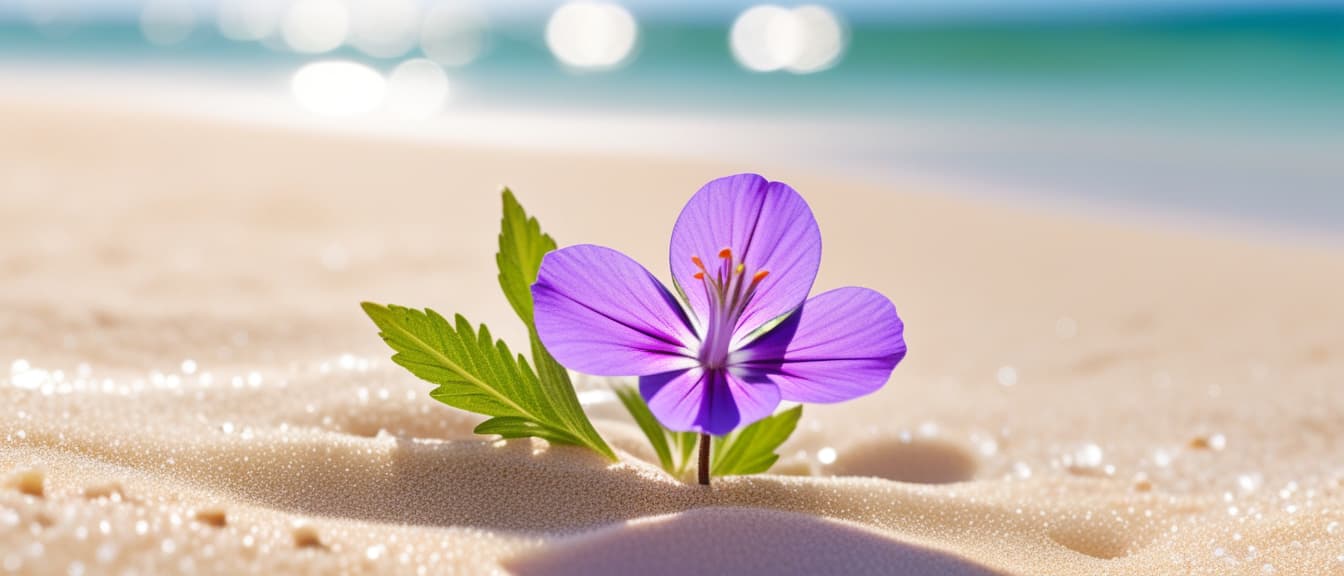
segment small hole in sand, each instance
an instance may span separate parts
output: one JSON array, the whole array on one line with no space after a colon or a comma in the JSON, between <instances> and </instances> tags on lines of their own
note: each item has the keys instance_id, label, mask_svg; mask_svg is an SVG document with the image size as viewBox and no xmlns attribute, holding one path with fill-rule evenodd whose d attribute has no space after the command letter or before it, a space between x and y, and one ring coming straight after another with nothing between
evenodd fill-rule
<instances>
[{"instance_id":1,"label":"small hole in sand","mask_svg":"<svg viewBox=\"0 0 1344 576\"><path fill-rule=\"evenodd\" d=\"M225 510L218 508L205 508L197 511L194 516L197 521L207 525L219 528L227 525L227 516Z\"/></svg>"},{"instance_id":2,"label":"small hole in sand","mask_svg":"<svg viewBox=\"0 0 1344 576\"><path fill-rule=\"evenodd\" d=\"M40 470L30 469L19 472L11 477L8 484L17 490L21 493L38 498L43 498L45 495L45 474Z\"/></svg>"},{"instance_id":3,"label":"small hole in sand","mask_svg":"<svg viewBox=\"0 0 1344 576\"><path fill-rule=\"evenodd\" d=\"M85 488L83 493L86 499L108 499L117 502L121 501L124 497L124 492L122 486L117 482L108 482L108 483L92 485Z\"/></svg>"},{"instance_id":4,"label":"small hole in sand","mask_svg":"<svg viewBox=\"0 0 1344 576\"><path fill-rule=\"evenodd\" d=\"M297 548L325 548L315 527L305 524L295 528L293 533L294 543Z\"/></svg>"},{"instance_id":5,"label":"small hole in sand","mask_svg":"<svg viewBox=\"0 0 1344 576\"><path fill-rule=\"evenodd\" d=\"M861 443L840 452L835 462L828 471L833 474L847 476L869 476L904 482L928 484L939 484L969 481L973 479L978 469L978 463L972 451L965 447L950 441L934 438L916 438L904 441L897 439L883 439Z\"/></svg>"},{"instance_id":6,"label":"small hole in sand","mask_svg":"<svg viewBox=\"0 0 1344 576\"><path fill-rule=\"evenodd\" d=\"M1049 537L1055 542L1079 553L1102 559L1110 559L1125 556L1133 552L1134 543L1122 533L1099 526L1079 523L1072 523L1050 530Z\"/></svg>"}]
</instances>

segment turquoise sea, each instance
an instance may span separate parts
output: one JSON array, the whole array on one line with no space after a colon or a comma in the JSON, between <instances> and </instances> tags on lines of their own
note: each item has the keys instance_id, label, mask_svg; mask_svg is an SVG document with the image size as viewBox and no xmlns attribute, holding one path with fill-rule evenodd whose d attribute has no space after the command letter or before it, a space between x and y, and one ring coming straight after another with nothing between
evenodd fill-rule
<instances>
[{"instance_id":1,"label":"turquoise sea","mask_svg":"<svg viewBox=\"0 0 1344 576\"><path fill-rule=\"evenodd\" d=\"M909 173L949 174L1051 198L1344 233L1344 7L1319 4L1308 6L1254 6L981 17L971 14L919 17L847 13L848 45L837 66L815 74L753 73L737 64L726 42L733 15L682 17L663 11L641 14L638 50L627 66L606 72L576 73L557 66L543 39L544 18L505 19L490 26L486 51L469 65L451 70L456 105L611 114L744 118L766 123L806 122L814 126L787 149L823 168L883 179ZM185 42L167 49L148 44L134 18L106 17L53 31L13 17L0 20L0 66L122 68L261 85L279 82L312 57L228 39L201 25ZM344 48L321 57L357 60L386 71L397 64Z\"/></svg>"}]
</instances>

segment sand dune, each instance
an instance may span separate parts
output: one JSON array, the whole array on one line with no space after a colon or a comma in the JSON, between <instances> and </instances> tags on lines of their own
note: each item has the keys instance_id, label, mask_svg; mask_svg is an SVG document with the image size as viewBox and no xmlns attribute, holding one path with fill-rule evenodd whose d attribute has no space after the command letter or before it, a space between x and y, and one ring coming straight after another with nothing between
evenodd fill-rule
<instances>
[{"instance_id":1,"label":"sand dune","mask_svg":"<svg viewBox=\"0 0 1344 576\"><path fill-rule=\"evenodd\" d=\"M0 352L0 568L23 573L178 572L430 573L503 571L518 574L780 572L983 574L1344 574L1343 331L1344 255L1339 248L1085 216L867 184L766 166L717 166L665 160L460 148L6 102L0 107ZM523 333L494 285L493 240L498 223L497 186L506 182L562 243L593 242L621 247L661 274L670 224L685 197L714 175L750 169L793 184L813 202L827 244L818 290L853 283L889 293L907 322L911 354L882 392L845 406L811 407L772 475L721 480L708 490L663 475L617 404L597 393L586 407L623 457L619 463L538 441L497 442L469 434L477 419L428 399L428 387L395 366L356 303L369 299L464 312L515 343ZM609 382L582 378L582 391L601 391Z\"/></svg>"},{"instance_id":2,"label":"sand dune","mask_svg":"<svg viewBox=\"0 0 1344 576\"><path fill-rule=\"evenodd\" d=\"M981 576L995 573L968 561L896 540L877 533L809 515L774 513L748 508L703 508L672 516L648 518L562 541L545 550L509 560L504 566L519 575L644 574L654 576L663 574L764 573L923 574L957 576Z\"/></svg>"}]
</instances>

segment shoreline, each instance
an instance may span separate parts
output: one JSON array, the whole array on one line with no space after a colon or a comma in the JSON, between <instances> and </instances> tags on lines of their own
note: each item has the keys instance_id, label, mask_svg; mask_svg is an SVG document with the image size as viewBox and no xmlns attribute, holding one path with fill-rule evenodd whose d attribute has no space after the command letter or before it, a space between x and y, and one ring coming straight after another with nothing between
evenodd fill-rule
<instances>
[{"instance_id":1,"label":"shoreline","mask_svg":"<svg viewBox=\"0 0 1344 576\"><path fill-rule=\"evenodd\" d=\"M323 118L304 111L291 99L284 74L274 73L270 83L222 76L188 85L168 69L147 68L136 72L99 73L85 68L30 69L9 64L0 67L0 79L16 88L0 98L3 107L188 122L197 125L232 126L461 149L595 155L624 159L757 166L759 172L773 166L799 166L814 174L859 182L867 186L927 190L983 203L1107 222L1118 216L1129 224L1226 236L1254 235L1261 239L1298 244L1344 246L1344 229L1330 215L1344 205L1282 196L1270 202L1266 191L1240 190L1232 174L1212 175L1230 166L1253 166L1283 176L1273 190L1304 177L1315 186L1343 176L1324 151L1330 143L1318 136L1165 132L1154 127L1106 125L1103 138L1092 128L1065 121L1024 123L1010 120L897 117L874 119L809 114L785 120L709 111L664 117L648 112L449 104L441 116L424 120L400 118L386 109L355 118ZM1079 167L1055 172L1028 167L1034 176L1013 180L999 163L1039 163L1052 154L1060 164L1081 163ZM1133 172L1153 171L1176 156L1200 159L1194 173L1133 177ZM1025 147L1041 150L1026 157L1015 151ZM711 143L701 137L709 132L718 135ZM96 103L83 94L99 93ZM1197 190L1186 198L1180 190ZM1098 154L1110 159L1098 165Z\"/></svg>"}]
</instances>

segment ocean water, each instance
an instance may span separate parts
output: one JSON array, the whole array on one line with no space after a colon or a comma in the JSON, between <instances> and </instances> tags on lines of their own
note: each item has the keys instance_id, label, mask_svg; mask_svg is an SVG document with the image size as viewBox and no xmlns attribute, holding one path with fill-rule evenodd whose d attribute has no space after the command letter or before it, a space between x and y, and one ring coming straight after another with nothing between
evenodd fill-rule
<instances>
[{"instance_id":1,"label":"ocean water","mask_svg":"<svg viewBox=\"0 0 1344 576\"><path fill-rule=\"evenodd\" d=\"M1223 218L1282 227L1344 233L1344 8L1318 7L1153 11L1034 17L850 17L847 48L835 67L814 74L754 73L736 63L727 41L732 18L641 17L638 46L627 65L612 71L577 73L558 65L544 42L544 19L506 20L488 29L486 50L472 63L449 71L454 93L449 108L514 110L596 117L662 118L661 126L684 119L716 119L699 139L692 133L666 138L669 150L754 163L779 158L880 179L922 175L955 177L995 194L1026 194L1078 203ZM17 18L0 21L0 67L124 70L270 89L282 86L295 69L315 59L348 58L387 72L399 61L370 58L348 47L314 58L255 43L233 42L202 25L183 43L165 49L146 43L135 19L109 17L52 32ZM556 143L583 127L561 123L548 138Z\"/></svg>"}]
</instances>

